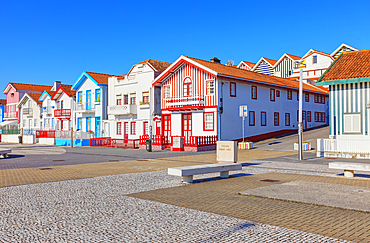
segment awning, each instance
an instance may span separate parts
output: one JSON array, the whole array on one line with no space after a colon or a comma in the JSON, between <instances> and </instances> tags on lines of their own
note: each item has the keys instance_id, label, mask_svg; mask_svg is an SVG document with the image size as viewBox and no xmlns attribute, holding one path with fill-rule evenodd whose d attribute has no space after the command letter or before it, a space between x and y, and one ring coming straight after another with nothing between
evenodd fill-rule
<instances>
[{"instance_id":1,"label":"awning","mask_svg":"<svg viewBox=\"0 0 370 243\"><path fill-rule=\"evenodd\" d=\"M18 124L18 120L8 120L10 121L5 121L0 123L0 126L11 125L17 125Z\"/></svg>"}]
</instances>

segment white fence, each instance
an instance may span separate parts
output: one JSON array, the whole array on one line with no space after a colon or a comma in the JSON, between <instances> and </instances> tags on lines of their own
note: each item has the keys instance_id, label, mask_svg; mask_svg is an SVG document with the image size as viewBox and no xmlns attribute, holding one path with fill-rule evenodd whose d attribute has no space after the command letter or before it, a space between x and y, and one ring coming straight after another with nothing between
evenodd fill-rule
<instances>
[{"instance_id":1,"label":"white fence","mask_svg":"<svg viewBox=\"0 0 370 243\"><path fill-rule=\"evenodd\" d=\"M340 139L318 139L317 142L317 156L320 157L319 154L324 153L332 153L353 154L364 154L362 155L370 154L370 140L366 140Z\"/></svg>"},{"instance_id":2,"label":"white fence","mask_svg":"<svg viewBox=\"0 0 370 243\"><path fill-rule=\"evenodd\" d=\"M94 138L94 133L92 133L81 131L76 131L72 133L74 134L73 135L74 139L87 139ZM60 139L71 139L71 131L56 131L55 134L55 138Z\"/></svg>"}]
</instances>

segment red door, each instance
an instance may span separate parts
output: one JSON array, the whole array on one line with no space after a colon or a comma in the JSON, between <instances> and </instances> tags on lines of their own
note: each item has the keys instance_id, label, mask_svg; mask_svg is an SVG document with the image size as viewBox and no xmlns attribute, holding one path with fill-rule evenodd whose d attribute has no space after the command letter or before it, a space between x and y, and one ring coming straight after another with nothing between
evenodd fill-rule
<instances>
[{"instance_id":1,"label":"red door","mask_svg":"<svg viewBox=\"0 0 370 243\"><path fill-rule=\"evenodd\" d=\"M171 136L170 138L171 134L171 116L169 115L164 115L163 118L163 136L169 137L168 138L169 142L171 138Z\"/></svg>"},{"instance_id":2,"label":"red door","mask_svg":"<svg viewBox=\"0 0 370 243\"><path fill-rule=\"evenodd\" d=\"M124 139L127 140L128 138L128 125L129 127L128 122L124 122Z\"/></svg>"},{"instance_id":3,"label":"red door","mask_svg":"<svg viewBox=\"0 0 370 243\"><path fill-rule=\"evenodd\" d=\"M184 113L186 114L182 114L182 135L184 138L184 142L188 141L188 140L192 134L192 114L190 113Z\"/></svg>"},{"instance_id":4,"label":"red door","mask_svg":"<svg viewBox=\"0 0 370 243\"><path fill-rule=\"evenodd\" d=\"M161 133L161 128L160 130L161 126L161 122L159 121L157 121L156 124L156 135L160 135Z\"/></svg>"}]
</instances>

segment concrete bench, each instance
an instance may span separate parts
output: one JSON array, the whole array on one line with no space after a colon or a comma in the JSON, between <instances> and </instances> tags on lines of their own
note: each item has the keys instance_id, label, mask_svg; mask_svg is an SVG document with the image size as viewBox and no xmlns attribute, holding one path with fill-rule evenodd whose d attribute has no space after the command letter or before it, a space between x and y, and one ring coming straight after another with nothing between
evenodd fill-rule
<instances>
[{"instance_id":1,"label":"concrete bench","mask_svg":"<svg viewBox=\"0 0 370 243\"><path fill-rule=\"evenodd\" d=\"M7 154L11 152L11 149L0 149L0 158L6 158L9 156Z\"/></svg>"},{"instance_id":2,"label":"concrete bench","mask_svg":"<svg viewBox=\"0 0 370 243\"><path fill-rule=\"evenodd\" d=\"M193 181L193 175L212 173L220 172L220 177L223 178L228 178L229 176L229 171L237 170L241 170L242 168L242 164L238 163L220 163L216 164L208 164L182 167L168 168L168 175L182 176L183 182L188 183L192 183Z\"/></svg>"},{"instance_id":3,"label":"concrete bench","mask_svg":"<svg viewBox=\"0 0 370 243\"><path fill-rule=\"evenodd\" d=\"M342 162L331 162L333 163L329 163L329 168L334 169L343 169L344 171L344 176L347 177L354 177L354 170L363 171L370 171L370 164L360 163Z\"/></svg>"}]
</instances>

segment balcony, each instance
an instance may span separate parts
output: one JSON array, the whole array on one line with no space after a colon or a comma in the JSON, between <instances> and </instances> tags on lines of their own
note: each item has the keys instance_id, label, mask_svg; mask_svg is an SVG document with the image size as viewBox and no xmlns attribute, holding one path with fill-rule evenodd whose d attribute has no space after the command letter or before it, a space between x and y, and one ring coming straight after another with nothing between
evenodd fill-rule
<instances>
[{"instance_id":1,"label":"balcony","mask_svg":"<svg viewBox=\"0 0 370 243\"><path fill-rule=\"evenodd\" d=\"M59 118L63 117L70 118L71 116L71 109L57 109L55 110L54 111L54 117L61 117Z\"/></svg>"},{"instance_id":2,"label":"balcony","mask_svg":"<svg viewBox=\"0 0 370 243\"><path fill-rule=\"evenodd\" d=\"M29 116L33 116L33 108L24 108L22 109L23 115Z\"/></svg>"},{"instance_id":3,"label":"balcony","mask_svg":"<svg viewBox=\"0 0 370 243\"><path fill-rule=\"evenodd\" d=\"M198 96L184 97L169 97L164 99L164 104L166 108L174 109L179 108L183 108L187 107L191 109L192 108L199 108L204 106L204 96L202 95L196 95Z\"/></svg>"},{"instance_id":4,"label":"balcony","mask_svg":"<svg viewBox=\"0 0 370 243\"><path fill-rule=\"evenodd\" d=\"M51 106L45 106L47 107L42 107L42 113L48 114L52 114L52 110Z\"/></svg>"},{"instance_id":5,"label":"balcony","mask_svg":"<svg viewBox=\"0 0 370 243\"><path fill-rule=\"evenodd\" d=\"M94 113L95 111L95 103L89 102L80 102L82 103L77 103L75 106L75 112L84 113Z\"/></svg>"},{"instance_id":6,"label":"balcony","mask_svg":"<svg viewBox=\"0 0 370 243\"><path fill-rule=\"evenodd\" d=\"M109 112L108 110L109 115L124 115L133 114L137 114L137 105L128 104L126 105L119 105L109 106Z\"/></svg>"},{"instance_id":7,"label":"balcony","mask_svg":"<svg viewBox=\"0 0 370 243\"><path fill-rule=\"evenodd\" d=\"M10 112L5 112L4 115L4 119L18 119L18 111L14 111Z\"/></svg>"}]
</instances>

